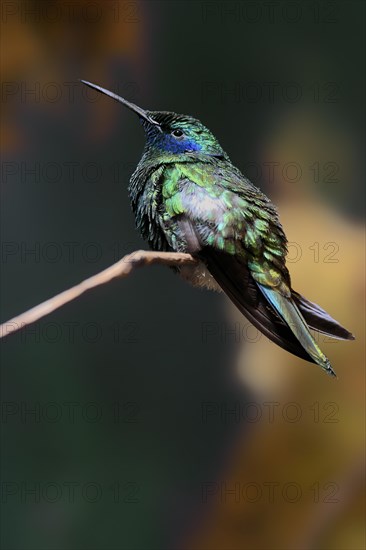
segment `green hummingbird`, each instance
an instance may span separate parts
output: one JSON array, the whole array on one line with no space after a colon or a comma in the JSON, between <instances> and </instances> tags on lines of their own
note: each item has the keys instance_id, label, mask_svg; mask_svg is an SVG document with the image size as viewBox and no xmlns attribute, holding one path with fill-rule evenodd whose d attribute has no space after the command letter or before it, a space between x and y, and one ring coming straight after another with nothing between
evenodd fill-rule
<instances>
[{"instance_id":1,"label":"green hummingbird","mask_svg":"<svg viewBox=\"0 0 366 550\"><path fill-rule=\"evenodd\" d=\"M197 259L197 265L180 267L180 275L194 285L213 290L223 290L247 319L273 342L295 355L321 366L329 375L336 376L331 364L314 339L309 329L342 340L351 340L355 337L321 308L292 289L290 275L286 266L287 240L279 220L278 213L271 201L234 166L214 135L198 120L190 116L163 111L148 111L97 85L81 80L87 85L120 102L138 115L145 131L146 141L143 155L130 181L129 194L138 230L153 250L189 253Z\"/></svg>"}]
</instances>

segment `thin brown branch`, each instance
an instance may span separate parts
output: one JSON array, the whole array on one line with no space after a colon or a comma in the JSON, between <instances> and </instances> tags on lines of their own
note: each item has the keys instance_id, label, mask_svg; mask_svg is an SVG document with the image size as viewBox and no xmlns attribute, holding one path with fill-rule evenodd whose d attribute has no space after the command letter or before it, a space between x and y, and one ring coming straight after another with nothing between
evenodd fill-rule
<instances>
[{"instance_id":1,"label":"thin brown branch","mask_svg":"<svg viewBox=\"0 0 366 550\"><path fill-rule=\"evenodd\" d=\"M194 264L196 260L189 254L169 252L158 252L139 250L125 256L119 261L97 274L85 280L69 289L58 294L52 298L36 306L0 325L0 338L18 330L38 320L78 297L85 292L98 286L107 283L115 278L123 278L129 276L133 270L140 267L159 264L173 267L183 265Z\"/></svg>"}]
</instances>

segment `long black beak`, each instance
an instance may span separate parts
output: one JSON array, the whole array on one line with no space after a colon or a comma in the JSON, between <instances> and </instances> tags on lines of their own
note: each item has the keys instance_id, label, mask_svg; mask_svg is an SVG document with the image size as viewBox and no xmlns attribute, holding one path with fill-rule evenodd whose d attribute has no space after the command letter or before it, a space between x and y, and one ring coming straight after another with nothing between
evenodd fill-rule
<instances>
[{"instance_id":1,"label":"long black beak","mask_svg":"<svg viewBox=\"0 0 366 550\"><path fill-rule=\"evenodd\" d=\"M108 90L97 85L81 79L81 82L90 87L97 90L102 93L123 104L128 108L133 111L139 116L151 124L157 126L161 131L160 124L151 117L145 110L131 102L130 102L114 93Z\"/></svg>"}]
</instances>

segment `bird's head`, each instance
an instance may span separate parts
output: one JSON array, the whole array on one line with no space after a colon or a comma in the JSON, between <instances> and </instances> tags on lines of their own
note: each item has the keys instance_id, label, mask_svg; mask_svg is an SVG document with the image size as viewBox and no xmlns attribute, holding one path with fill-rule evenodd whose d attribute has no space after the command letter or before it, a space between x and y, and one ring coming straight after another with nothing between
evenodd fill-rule
<instances>
[{"instance_id":1,"label":"bird's head","mask_svg":"<svg viewBox=\"0 0 366 550\"><path fill-rule=\"evenodd\" d=\"M173 112L159 111L149 111L144 109L107 90L89 82L81 80L83 83L105 94L123 104L138 115L145 131L146 137L146 147L147 151L157 154L169 155L173 156L178 155L203 155L227 158L226 154L221 147L214 135L198 120L190 116L177 114Z\"/></svg>"},{"instance_id":2,"label":"bird's head","mask_svg":"<svg viewBox=\"0 0 366 550\"><path fill-rule=\"evenodd\" d=\"M172 112L156 111L148 111L149 116L158 124L152 124L148 121L142 118L142 122L146 135L147 146L155 150L174 155L185 154L197 154L215 156L226 156L214 135L198 120L190 116L177 114Z\"/></svg>"}]
</instances>

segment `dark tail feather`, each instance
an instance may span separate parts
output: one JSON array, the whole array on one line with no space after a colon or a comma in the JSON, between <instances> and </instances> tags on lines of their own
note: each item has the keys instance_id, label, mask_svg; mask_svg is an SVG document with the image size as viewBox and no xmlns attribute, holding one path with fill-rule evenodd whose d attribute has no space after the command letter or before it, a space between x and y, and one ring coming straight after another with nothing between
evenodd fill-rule
<instances>
[{"instance_id":1,"label":"dark tail feather","mask_svg":"<svg viewBox=\"0 0 366 550\"><path fill-rule=\"evenodd\" d=\"M309 328L299 309L291 298L284 296L277 291L271 288L258 283L259 287L269 302L290 328L303 347L318 365L331 375L336 376L327 357L324 354L310 333Z\"/></svg>"},{"instance_id":2,"label":"dark tail feather","mask_svg":"<svg viewBox=\"0 0 366 550\"><path fill-rule=\"evenodd\" d=\"M227 295L252 324L271 340L284 349L295 355L312 363L316 362L304 348L289 327L270 305L258 287L251 275L246 265L234 256L207 247L200 251L199 256L206 264L208 269Z\"/></svg>"},{"instance_id":3,"label":"dark tail feather","mask_svg":"<svg viewBox=\"0 0 366 550\"><path fill-rule=\"evenodd\" d=\"M312 329L336 339L345 340L353 340L356 338L350 332L343 327L324 310L298 293L292 290L292 297L308 325Z\"/></svg>"},{"instance_id":4,"label":"dark tail feather","mask_svg":"<svg viewBox=\"0 0 366 550\"><path fill-rule=\"evenodd\" d=\"M352 335L342 327L323 310L292 290L292 298L286 298L275 291L258 283L254 280L246 262L235 256L206 247L199 252L198 256L205 262L208 269L227 295L252 324L271 340L281 347L297 356L321 366L328 374L335 375L329 361L316 343L308 329L312 328L327 335L344 339L353 339Z\"/></svg>"}]
</instances>

